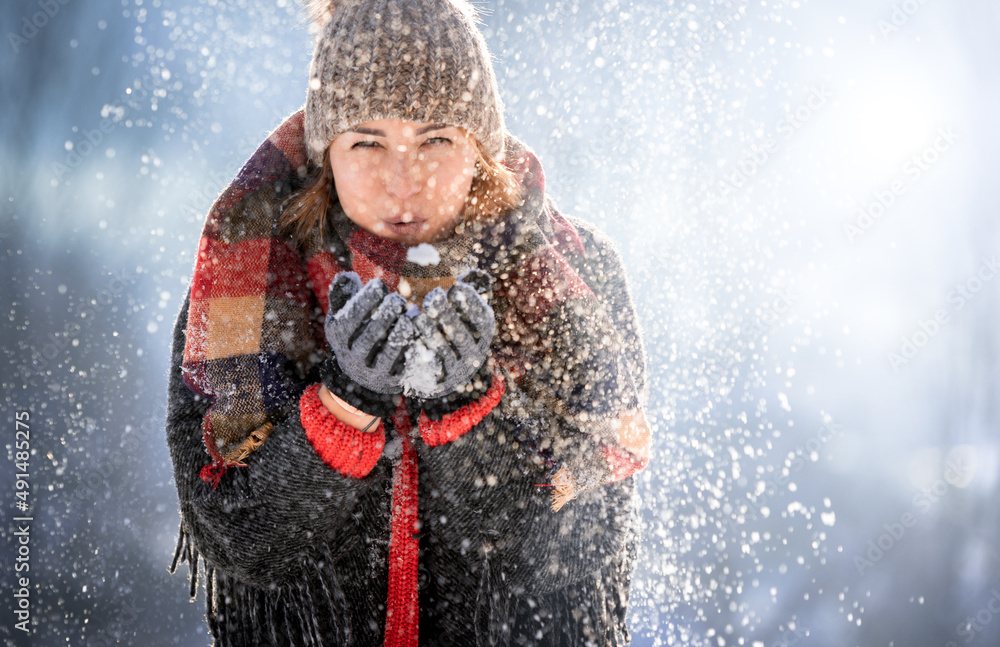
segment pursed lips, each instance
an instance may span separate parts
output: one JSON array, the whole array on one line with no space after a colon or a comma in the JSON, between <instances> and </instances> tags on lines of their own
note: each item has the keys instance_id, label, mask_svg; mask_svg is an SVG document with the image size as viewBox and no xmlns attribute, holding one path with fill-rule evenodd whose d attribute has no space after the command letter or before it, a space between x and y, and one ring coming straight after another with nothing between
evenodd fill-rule
<instances>
[{"instance_id":1,"label":"pursed lips","mask_svg":"<svg viewBox=\"0 0 1000 647\"><path fill-rule=\"evenodd\" d=\"M426 222L426 218L421 218L410 213L404 214L397 214L387 219L382 220L387 224L398 225L414 225Z\"/></svg>"},{"instance_id":2,"label":"pursed lips","mask_svg":"<svg viewBox=\"0 0 1000 647\"><path fill-rule=\"evenodd\" d=\"M388 233L398 236L412 236L419 235L427 226L427 219L418 219L409 215L405 222L401 214L386 220L382 220L382 225Z\"/></svg>"}]
</instances>

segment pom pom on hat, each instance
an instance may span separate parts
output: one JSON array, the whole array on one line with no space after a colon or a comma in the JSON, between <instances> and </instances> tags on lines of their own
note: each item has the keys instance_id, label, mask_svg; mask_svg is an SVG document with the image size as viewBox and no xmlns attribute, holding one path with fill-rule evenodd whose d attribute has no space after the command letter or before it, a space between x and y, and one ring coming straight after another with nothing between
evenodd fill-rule
<instances>
[{"instance_id":1,"label":"pom pom on hat","mask_svg":"<svg viewBox=\"0 0 1000 647\"><path fill-rule=\"evenodd\" d=\"M321 34L331 19L335 11L343 5L343 0L303 0L304 7L312 24L312 31Z\"/></svg>"}]
</instances>

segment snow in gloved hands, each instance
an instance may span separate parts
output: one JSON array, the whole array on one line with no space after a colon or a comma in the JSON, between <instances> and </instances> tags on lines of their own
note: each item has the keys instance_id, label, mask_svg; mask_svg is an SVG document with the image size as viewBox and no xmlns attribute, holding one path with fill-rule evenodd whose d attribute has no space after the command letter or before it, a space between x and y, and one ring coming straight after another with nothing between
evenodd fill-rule
<instances>
[{"instance_id":1,"label":"snow in gloved hands","mask_svg":"<svg viewBox=\"0 0 1000 647\"><path fill-rule=\"evenodd\" d=\"M425 399L438 398L466 385L486 361L495 331L494 314L487 301L489 290L489 277L477 271L464 274L447 292L439 287L433 289L424 298L422 311L413 320L417 336L406 351L406 361L402 379L403 393Z\"/></svg>"}]
</instances>

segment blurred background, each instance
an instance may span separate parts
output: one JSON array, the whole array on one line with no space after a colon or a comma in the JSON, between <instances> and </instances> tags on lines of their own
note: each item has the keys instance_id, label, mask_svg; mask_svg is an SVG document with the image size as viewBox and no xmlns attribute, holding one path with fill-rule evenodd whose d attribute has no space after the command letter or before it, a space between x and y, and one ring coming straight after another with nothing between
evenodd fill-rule
<instances>
[{"instance_id":1,"label":"blurred background","mask_svg":"<svg viewBox=\"0 0 1000 647\"><path fill-rule=\"evenodd\" d=\"M1000 273L998 3L976 1L577 1L500 0L478 3L505 97L509 129L537 151L561 211L595 222L618 244L626 261L647 346L656 457L641 477L642 542L630 601L633 645L950 647L1000 644L1000 449L998 445ZM218 2L213 0L23 0L0 6L0 244L3 381L2 637L7 645L208 645L203 593L189 603L186 567L169 576L179 509L163 430L170 333L190 279L198 237L209 205L271 129L303 104L313 40L295 0ZM16 629L17 516L30 515L30 636ZM16 418L30 423L29 495L16 497Z\"/></svg>"}]
</instances>

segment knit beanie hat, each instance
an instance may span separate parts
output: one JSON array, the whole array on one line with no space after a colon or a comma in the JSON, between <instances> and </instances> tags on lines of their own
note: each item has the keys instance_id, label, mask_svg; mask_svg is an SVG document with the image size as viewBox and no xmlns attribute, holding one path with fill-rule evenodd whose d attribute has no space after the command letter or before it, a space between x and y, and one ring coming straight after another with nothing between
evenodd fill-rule
<instances>
[{"instance_id":1,"label":"knit beanie hat","mask_svg":"<svg viewBox=\"0 0 1000 647\"><path fill-rule=\"evenodd\" d=\"M465 0L309 0L307 6L319 34L312 63L305 112L304 131L310 160L320 166L324 152L334 136L364 122L381 119L394 119L459 126L471 132L494 160L504 159L504 126L503 109L486 41L476 25L475 9Z\"/></svg>"}]
</instances>

